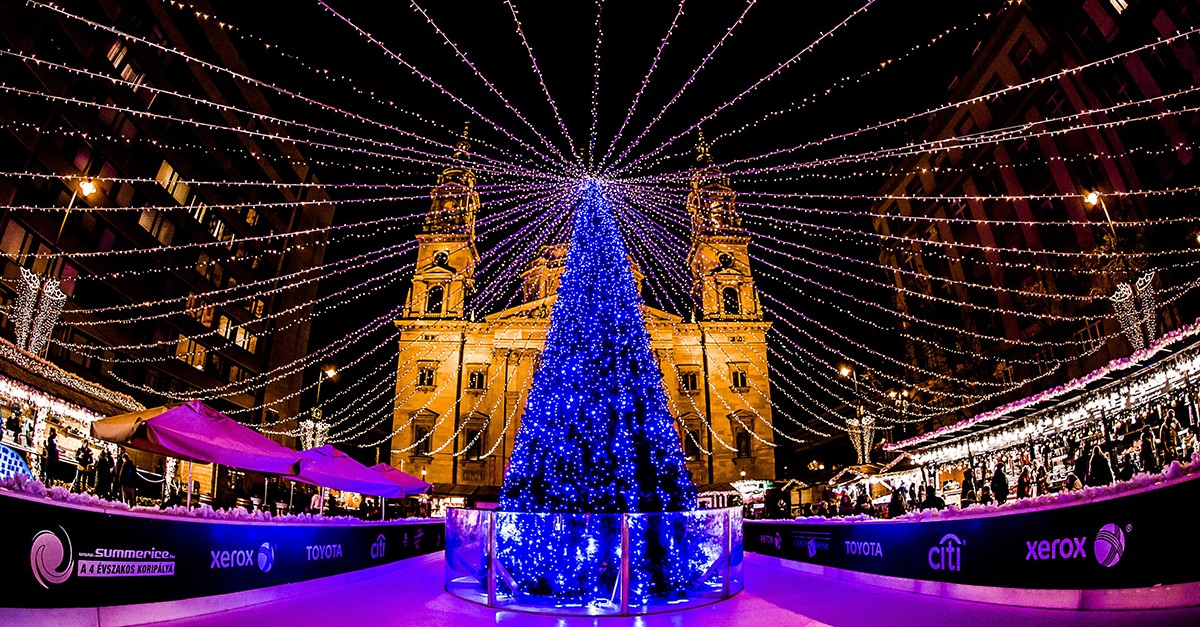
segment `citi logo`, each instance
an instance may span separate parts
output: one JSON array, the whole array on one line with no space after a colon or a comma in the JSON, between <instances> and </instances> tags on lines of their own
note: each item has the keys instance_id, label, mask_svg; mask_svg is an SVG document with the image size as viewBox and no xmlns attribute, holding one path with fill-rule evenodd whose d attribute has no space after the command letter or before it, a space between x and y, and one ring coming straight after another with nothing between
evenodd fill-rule
<instances>
[{"instance_id":1,"label":"citi logo","mask_svg":"<svg viewBox=\"0 0 1200 627\"><path fill-rule=\"evenodd\" d=\"M74 556L69 536L63 527L58 527L62 534L62 540L56 532L46 530L40 531L34 536L30 552L30 558L31 568L36 579L41 586L48 589L50 584L60 584L66 581L72 574L74 562ZM66 544L64 548L64 538Z\"/></svg>"},{"instance_id":2,"label":"citi logo","mask_svg":"<svg viewBox=\"0 0 1200 627\"><path fill-rule=\"evenodd\" d=\"M376 539L372 544L370 548L370 555L372 559L379 559L385 557L386 541L384 534L379 534Z\"/></svg>"},{"instance_id":3,"label":"citi logo","mask_svg":"<svg viewBox=\"0 0 1200 627\"><path fill-rule=\"evenodd\" d=\"M1087 557L1085 546L1087 536L1081 537L1056 539L1052 541L1038 541L1026 542L1027 548L1026 561L1081 558Z\"/></svg>"},{"instance_id":4,"label":"citi logo","mask_svg":"<svg viewBox=\"0 0 1200 627\"><path fill-rule=\"evenodd\" d=\"M962 564L962 548L967 543L953 534L946 534L937 545L929 550L927 559L929 565L933 570L960 571Z\"/></svg>"},{"instance_id":5,"label":"citi logo","mask_svg":"<svg viewBox=\"0 0 1200 627\"><path fill-rule=\"evenodd\" d=\"M313 561L340 558L342 557L342 548L340 544L329 544L325 545L306 546L307 556L308 561Z\"/></svg>"},{"instance_id":6,"label":"citi logo","mask_svg":"<svg viewBox=\"0 0 1200 627\"><path fill-rule=\"evenodd\" d=\"M773 535L769 534L762 534L760 537L760 542L767 545L773 546L777 549L780 549L782 544L781 534L777 533Z\"/></svg>"},{"instance_id":7,"label":"citi logo","mask_svg":"<svg viewBox=\"0 0 1200 627\"><path fill-rule=\"evenodd\" d=\"M845 552L850 555L874 556L883 557L882 545L878 542L864 541L845 541Z\"/></svg>"},{"instance_id":8,"label":"citi logo","mask_svg":"<svg viewBox=\"0 0 1200 627\"><path fill-rule=\"evenodd\" d=\"M269 572L273 566L275 550L269 543L265 542L255 549L210 551L211 558L210 569L223 569L255 566L262 572Z\"/></svg>"},{"instance_id":9,"label":"citi logo","mask_svg":"<svg viewBox=\"0 0 1200 627\"><path fill-rule=\"evenodd\" d=\"M1125 549L1125 537L1121 527L1112 523L1108 523L1097 532L1093 545L1093 550L1097 562L1107 568L1114 566L1120 561ZM1126 526L1126 531L1131 531L1131 526Z\"/></svg>"}]
</instances>

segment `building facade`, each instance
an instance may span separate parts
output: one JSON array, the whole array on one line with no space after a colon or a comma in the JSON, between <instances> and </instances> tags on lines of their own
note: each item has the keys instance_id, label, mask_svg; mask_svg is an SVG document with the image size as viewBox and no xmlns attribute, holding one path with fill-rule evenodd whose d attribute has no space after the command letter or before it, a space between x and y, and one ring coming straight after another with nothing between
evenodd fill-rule
<instances>
[{"instance_id":1,"label":"building facade","mask_svg":"<svg viewBox=\"0 0 1200 627\"><path fill-rule=\"evenodd\" d=\"M236 72L247 67L227 32L215 20L202 19L203 1L190 8L163 3L102 1L81 10L97 27L67 11L9 3L0 6L0 40L9 54L0 59L0 111L0 172L0 246L3 358L52 373L55 379L88 381L150 407L196 392L221 390L216 405L248 422L288 423L298 414L302 374L286 368L306 355L316 281L273 291L280 277L322 265L324 253L323 227L331 225L334 208L285 129L269 118L273 113L263 89L193 60L205 59ZM90 402L83 397L72 399L105 415L130 408L117 402ZM269 181L261 185L203 184L209 181ZM41 307L56 298L61 314ZM33 305L23 281L33 281Z\"/></svg>"},{"instance_id":2,"label":"building facade","mask_svg":"<svg viewBox=\"0 0 1200 627\"><path fill-rule=\"evenodd\" d=\"M433 202L419 235L417 260L403 318L395 322L400 334L391 464L440 484L500 486L546 336L558 284L566 262L567 245L545 246L520 276L524 303L474 320L466 307L474 286L474 268L479 256L475 246L474 221L480 202L468 160L470 146L464 136L455 155L455 164L443 170L432 193ZM687 202L691 223L691 249L688 257L695 308L691 320L648 306L642 306L652 346L663 375L664 387L693 479L699 484L727 482L743 478L774 479L775 467L766 342L770 322L764 322L747 253L749 237L742 228L735 194L702 145ZM643 277L635 264L633 270L639 286Z\"/></svg>"},{"instance_id":3,"label":"building facade","mask_svg":"<svg viewBox=\"0 0 1200 627\"><path fill-rule=\"evenodd\" d=\"M1137 297L1173 291L1192 278L1185 272L1149 272L1142 252L1195 249L1197 233L1176 227L1122 227L1119 222L1195 215L1190 198L1125 193L1134 190L1161 190L1196 184L1196 112L1169 113L1178 106L1168 95L1200 82L1194 37L1126 53L1197 26L1200 11L1195 2L1067 1L1010 2L949 90L947 103L965 103L933 114L917 141L947 141L944 148L920 152L896 164L873 209L875 231L887 238L879 256L896 290L897 325L925 341L908 341L906 360L940 375L910 381L921 402L937 407L941 393L956 391L948 376L1018 388L976 410L981 411L1066 381L1126 355L1196 317L1194 296L1144 307L1119 286L1126 283ZM1028 128L1015 140L972 142L970 137L1002 128ZM926 431L968 417L959 410L918 428ZM1104 253L1108 256L1056 257L1041 251ZM895 427L892 441L916 434L918 426ZM1061 72L1111 57L1116 60L1073 72ZM1049 75L1055 78L1029 87L1003 91ZM942 329L906 320L903 316L940 323ZM894 220L894 216L924 216L937 220ZM1128 102L1149 101L1131 109Z\"/></svg>"}]
</instances>

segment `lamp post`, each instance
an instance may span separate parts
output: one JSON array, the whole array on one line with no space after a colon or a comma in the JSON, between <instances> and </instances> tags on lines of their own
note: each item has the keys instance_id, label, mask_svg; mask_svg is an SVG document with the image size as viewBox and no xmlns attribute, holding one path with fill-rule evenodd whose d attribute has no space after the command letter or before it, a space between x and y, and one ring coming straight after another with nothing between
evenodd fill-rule
<instances>
[{"instance_id":1,"label":"lamp post","mask_svg":"<svg viewBox=\"0 0 1200 627\"><path fill-rule=\"evenodd\" d=\"M58 232L56 236L55 243L57 244L65 227L70 212L76 199L81 192L86 199L96 193L97 189L96 185L92 181L86 180L82 180L74 188Z\"/></svg>"},{"instance_id":2,"label":"lamp post","mask_svg":"<svg viewBox=\"0 0 1200 627\"><path fill-rule=\"evenodd\" d=\"M331 379L338 373L335 366L325 366L321 371L318 380L315 405L310 412L311 417L300 421L299 428L303 448L308 449L323 445L328 435L328 426L323 420L323 413L320 407L320 398L321 386L325 378Z\"/></svg>"},{"instance_id":3,"label":"lamp post","mask_svg":"<svg viewBox=\"0 0 1200 627\"><path fill-rule=\"evenodd\" d=\"M871 432L874 419L867 417L859 395L859 389L857 373L853 367L844 364L839 367L839 376L852 379L855 395L855 418L849 421L855 427L849 430L849 435L857 457L860 464L868 462L871 445Z\"/></svg>"}]
</instances>

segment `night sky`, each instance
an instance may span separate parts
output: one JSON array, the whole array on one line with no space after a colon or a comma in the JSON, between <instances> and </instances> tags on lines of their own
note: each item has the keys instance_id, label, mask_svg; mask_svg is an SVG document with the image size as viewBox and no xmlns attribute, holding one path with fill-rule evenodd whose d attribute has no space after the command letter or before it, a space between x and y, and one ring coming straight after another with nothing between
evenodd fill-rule
<instances>
[{"instance_id":1,"label":"night sky","mask_svg":"<svg viewBox=\"0 0 1200 627\"><path fill-rule=\"evenodd\" d=\"M754 2L688 1L618 145L617 154L648 125L745 11L743 20L630 155L639 156L688 131L662 153L671 156L636 174L662 176L694 166L695 124L725 106L702 125L718 164L757 156L946 104L949 83L966 65L985 31L977 16L999 3L879 1L859 13L863 3ZM363 116L422 136L443 146L429 146L274 94L270 102L284 118L449 156L448 146L469 119L477 158L528 157L493 124L536 146L536 137L454 52L422 14L421 9L533 127L566 153L567 144L529 61L508 5L501 1L454 3L330 3L331 7L463 102L442 93L319 4L308 2L214 2L215 15L237 26L235 35L252 75ZM589 144L597 35L595 3L516 2L521 26L563 121L581 153ZM680 5L672 3L608 2L602 6L594 163L600 161L625 118ZM418 227L441 164L403 162L304 148L323 183L414 185L402 190L330 189L337 200L409 194L405 202L343 205L335 221L344 224L393 215L413 216L411 227L333 243L327 258L342 259L408 240ZM883 183L887 161L815 171L837 177L733 176L733 187L740 192L875 194ZM874 348L898 355L896 338L871 335L829 305L779 283L785 277L755 268L758 290ZM407 280L316 321L310 351L337 340L402 303ZM792 164L904 144L921 131L921 118L914 123L752 162L757 166ZM411 253L321 282L324 295L392 269L411 266L416 256ZM783 239L795 239L777 220L796 216L743 204L747 229ZM828 237L805 240L806 245L876 263L879 246ZM812 277L865 300L890 304L892 293L834 274ZM868 219L803 215L803 221L871 232ZM813 208L869 212L870 200L811 200ZM799 268L770 244L752 244L751 255L781 266ZM776 426L788 432L790 400L775 392ZM480 232L479 249L484 253L509 234L502 228ZM389 324L372 336L372 343L396 341ZM859 265L853 271L886 283L883 271ZM737 97L797 54L796 60L744 96ZM645 293L650 304L677 310L657 297L653 285ZM374 409L380 417L390 413L390 395ZM481 218L498 209L485 194ZM848 18L832 37L817 39ZM497 273L483 274L480 285L496 279ZM498 182L481 173L480 185ZM559 167L542 163L543 170L559 173ZM806 256L827 261L820 251Z\"/></svg>"}]
</instances>

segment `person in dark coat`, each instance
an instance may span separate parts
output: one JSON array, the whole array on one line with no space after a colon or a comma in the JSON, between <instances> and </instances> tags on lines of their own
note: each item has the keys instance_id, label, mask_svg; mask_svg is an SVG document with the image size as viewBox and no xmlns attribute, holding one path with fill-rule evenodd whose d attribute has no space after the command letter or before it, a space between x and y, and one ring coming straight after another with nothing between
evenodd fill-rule
<instances>
[{"instance_id":1,"label":"person in dark coat","mask_svg":"<svg viewBox=\"0 0 1200 627\"><path fill-rule=\"evenodd\" d=\"M976 488L973 469L969 467L964 471L964 475L961 487L961 493L964 500L969 493L974 492Z\"/></svg>"},{"instance_id":2,"label":"person in dark coat","mask_svg":"<svg viewBox=\"0 0 1200 627\"><path fill-rule=\"evenodd\" d=\"M1032 473L1028 465L1022 467L1017 483L1016 498L1021 499L1029 498L1032 496L1033 480Z\"/></svg>"},{"instance_id":3,"label":"person in dark coat","mask_svg":"<svg viewBox=\"0 0 1200 627\"><path fill-rule=\"evenodd\" d=\"M1092 486L1103 486L1113 483L1114 477L1110 460L1106 454L1102 451L1101 447L1098 445L1093 448L1087 480L1087 485Z\"/></svg>"},{"instance_id":4,"label":"person in dark coat","mask_svg":"<svg viewBox=\"0 0 1200 627\"><path fill-rule=\"evenodd\" d=\"M138 475L138 469L135 463L131 460L126 452L122 451L120 460L118 463L118 476L117 480L120 488L120 492L121 500L130 505L136 505L136 491Z\"/></svg>"},{"instance_id":5,"label":"person in dark coat","mask_svg":"<svg viewBox=\"0 0 1200 627\"><path fill-rule=\"evenodd\" d=\"M908 512L908 508L902 487L897 489L892 492L887 511L888 518L895 518L903 515Z\"/></svg>"},{"instance_id":6,"label":"person in dark coat","mask_svg":"<svg viewBox=\"0 0 1200 627\"><path fill-rule=\"evenodd\" d=\"M841 497L837 512L838 516L850 516L854 515L854 508L848 493L843 493Z\"/></svg>"},{"instance_id":7,"label":"person in dark coat","mask_svg":"<svg viewBox=\"0 0 1200 627\"><path fill-rule=\"evenodd\" d=\"M1087 485L1088 475L1090 463L1090 453L1085 445L1081 444L1080 451L1074 465L1074 473L1082 484Z\"/></svg>"},{"instance_id":8,"label":"person in dark coat","mask_svg":"<svg viewBox=\"0 0 1200 627\"><path fill-rule=\"evenodd\" d=\"M925 499L921 504L922 509L932 509L941 510L945 508L946 506L944 499L937 495L936 489L932 484L927 486L925 492Z\"/></svg>"},{"instance_id":9,"label":"person in dark coat","mask_svg":"<svg viewBox=\"0 0 1200 627\"><path fill-rule=\"evenodd\" d=\"M107 449L102 449L96 461L95 468L95 484L94 491L97 496L106 499L110 499L112 494L113 470L113 462L112 457Z\"/></svg>"},{"instance_id":10,"label":"person in dark coat","mask_svg":"<svg viewBox=\"0 0 1200 627\"><path fill-rule=\"evenodd\" d=\"M1140 448L1140 463L1143 472L1154 474L1161 472L1161 466L1155 448L1153 437L1148 429L1143 432Z\"/></svg>"},{"instance_id":11,"label":"person in dark coat","mask_svg":"<svg viewBox=\"0 0 1200 627\"><path fill-rule=\"evenodd\" d=\"M1124 452L1120 457L1115 476L1116 481L1127 481L1131 479L1134 473L1134 466L1131 460L1128 452Z\"/></svg>"},{"instance_id":12,"label":"person in dark coat","mask_svg":"<svg viewBox=\"0 0 1200 627\"><path fill-rule=\"evenodd\" d=\"M59 459L59 454L56 429L50 428L44 447L43 460L43 472L44 482L48 485L53 481L54 475Z\"/></svg>"},{"instance_id":13,"label":"person in dark coat","mask_svg":"<svg viewBox=\"0 0 1200 627\"><path fill-rule=\"evenodd\" d=\"M979 505L989 505L994 504L995 500L994 499L989 485L984 485L981 489L979 500Z\"/></svg>"},{"instance_id":14,"label":"person in dark coat","mask_svg":"<svg viewBox=\"0 0 1200 627\"><path fill-rule=\"evenodd\" d=\"M77 469L76 478L72 485L72 491L77 489L81 492L90 492L92 487L92 480L94 473L94 458L90 447L82 443L76 453L76 461Z\"/></svg>"},{"instance_id":15,"label":"person in dark coat","mask_svg":"<svg viewBox=\"0 0 1200 627\"><path fill-rule=\"evenodd\" d=\"M998 459L991 481L990 485L992 493L998 505L1005 504L1009 494L1009 486L1008 479L1004 471L1003 462Z\"/></svg>"}]
</instances>

